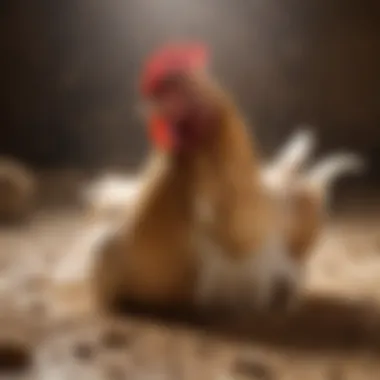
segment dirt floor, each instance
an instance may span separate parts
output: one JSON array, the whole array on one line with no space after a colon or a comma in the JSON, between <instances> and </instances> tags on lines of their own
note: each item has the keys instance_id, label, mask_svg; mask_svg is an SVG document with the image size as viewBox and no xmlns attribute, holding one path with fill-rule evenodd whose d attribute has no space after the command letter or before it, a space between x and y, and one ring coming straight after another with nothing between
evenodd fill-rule
<instances>
[{"instance_id":1,"label":"dirt floor","mask_svg":"<svg viewBox=\"0 0 380 380\"><path fill-rule=\"evenodd\" d=\"M241 379L280 380L329 380L380 379L380 213L350 213L334 217L321 238L308 268L308 279L304 298L298 311L288 316L256 316L234 324L214 323L208 326L155 320L130 315L109 320L97 318L59 323L52 317L51 276L62 264L62 260L66 255L82 256L83 240L92 233L94 226L80 209L65 207L39 209L29 223L22 226L5 226L0 229L0 379L82 379L141 379L237 380ZM77 268L66 268L66 272L73 272ZM54 185L61 190L62 186Z\"/></svg>"}]
</instances>

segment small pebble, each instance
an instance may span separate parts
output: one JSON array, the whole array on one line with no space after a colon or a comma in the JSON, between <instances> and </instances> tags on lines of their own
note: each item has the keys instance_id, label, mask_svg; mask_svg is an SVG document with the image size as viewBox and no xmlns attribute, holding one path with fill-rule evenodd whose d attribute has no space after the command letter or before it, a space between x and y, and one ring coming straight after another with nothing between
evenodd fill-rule
<instances>
[{"instance_id":1,"label":"small pebble","mask_svg":"<svg viewBox=\"0 0 380 380\"><path fill-rule=\"evenodd\" d=\"M343 370L339 367L333 367L329 369L329 370L326 377L326 380L344 380L344 375Z\"/></svg>"},{"instance_id":2,"label":"small pebble","mask_svg":"<svg viewBox=\"0 0 380 380\"><path fill-rule=\"evenodd\" d=\"M272 371L268 365L260 361L253 359L245 358L241 358L236 361L233 370L234 374L246 376L248 378L258 380L273 380L274 378Z\"/></svg>"},{"instance_id":3,"label":"small pebble","mask_svg":"<svg viewBox=\"0 0 380 380\"><path fill-rule=\"evenodd\" d=\"M32 315L37 318L43 318L47 316L48 312L46 303L42 300L34 300L30 305L30 310L29 310Z\"/></svg>"},{"instance_id":4,"label":"small pebble","mask_svg":"<svg viewBox=\"0 0 380 380\"><path fill-rule=\"evenodd\" d=\"M104 332L103 336L101 338L102 345L107 348L112 349L121 349L129 345L129 338L124 332L113 329Z\"/></svg>"},{"instance_id":5,"label":"small pebble","mask_svg":"<svg viewBox=\"0 0 380 380\"><path fill-rule=\"evenodd\" d=\"M91 343L87 342L80 342L75 345L73 354L77 359L84 360L91 360L95 355L95 348Z\"/></svg>"},{"instance_id":6,"label":"small pebble","mask_svg":"<svg viewBox=\"0 0 380 380\"><path fill-rule=\"evenodd\" d=\"M31 349L24 345L20 343L2 341L4 342L0 342L0 374L6 374L17 373L22 372L27 370L31 367L32 363L32 354Z\"/></svg>"},{"instance_id":7,"label":"small pebble","mask_svg":"<svg viewBox=\"0 0 380 380\"><path fill-rule=\"evenodd\" d=\"M105 370L105 374L106 374L105 378L108 380L122 380L126 379L126 374L124 368L115 365L113 366L108 366Z\"/></svg>"}]
</instances>

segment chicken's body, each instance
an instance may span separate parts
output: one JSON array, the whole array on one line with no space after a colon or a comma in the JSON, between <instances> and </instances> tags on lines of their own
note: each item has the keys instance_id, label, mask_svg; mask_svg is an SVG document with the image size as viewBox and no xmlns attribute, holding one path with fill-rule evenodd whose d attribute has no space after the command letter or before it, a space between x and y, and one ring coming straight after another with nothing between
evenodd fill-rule
<instances>
[{"instance_id":1,"label":"chicken's body","mask_svg":"<svg viewBox=\"0 0 380 380\"><path fill-rule=\"evenodd\" d=\"M195 200L195 216L200 235L205 235L222 248L225 253L233 259L239 260L260 249L268 233L268 223L266 219L268 208L263 187L260 178L260 164L246 127L242 120L227 99L217 99L217 124L212 140L192 153L191 162L193 173L193 196Z\"/></svg>"},{"instance_id":2,"label":"chicken's body","mask_svg":"<svg viewBox=\"0 0 380 380\"><path fill-rule=\"evenodd\" d=\"M304 134L297 134L290 142L281 156L276 158L273 162L260 167L260 186L269 197L273 207L275 205L282 218L285 228L286 255L267 256L266 265L281 268L285 281L297 292L300 287L304 270L314 246L323 229L326 210L326 197L330 194L329 187L338 176L354 169L358 166L358 159L349 155L333 155L320 162L311 170L301 170L311 150L311 140L305 139ZM192 252L191 257L200 257L203 268L201 282L197 285L198 296L201 301L209 302L211 293L215 297L228 298L233 302L240 302L239 292L256 292L251 283L244 280L259 262L254 260L242 260L238 256L230 257L225 250L217 249L210 239L206 232L212 222L216 220L210 195L225 194L229 191L225 184L217 180L217 173L213 172L214 177L206 177L209 191L203 199L199 195L191 201L197 214L198 227L204 227L201 254ZM86 191L85 196L95 210L110 211L113 218L117 221L131 213L134 204L138 202L138 195L143 186L143 181L140 177L120 177L113 181L109 178L100 179L95 185L89 188L97 191ZM108 288L115 295L115 271L122 271L122 266L111 264L109 268L103 267L101 276L109 277L110 284ZM156 271L149 260L140 261L141 268L149 277ZM164 266L161 275L165 278L177 277L177 273L171 273ZM129 281L130 293L137 293L138 280L135 285ZM262 272L270 286L274 287L274 279ZM195 264L191 258L186 264L193 271ZM173 282L172 294L181 288ZM193 276L188 289L194 289ZM203 160L210 156L206 150ZM257 180L256 167L253 180ZM114 193L118 194L116 198L112 199ZM144 292L144 287L140 287L140 292ZM161 228L158 221L157 229ZM246 178L252 178L248 174ZM258 188L252 187L252 191Z\"/></svg>"},{"instance_id":3,"label":"chicken's body","mask_svg":"<svg viewBox=\"0 0 380 380\"><path fill-rule=\"evenodd\" d=\"M95 288L101 305L108 307L120 298L158 306L185 302L189 301L194 280L194 256L191 245L192 229L192 223L189 176L186 172L186 166L159 156L166 154L159 152L152 160L165 160L159 173L151 173L150 176L157 176L144 186L137 200L137 210L133 210L128 220L118 232L107 239L101 250L99 260L97 261L94 279Z\"/></svg>"},{"instance_id":4,"label":"chicken's body","mask_svg":"<svg viewBox=\"0 0 380 380\"><path fill-rule=\"evenodd\" d=\"M190 168L188 172L191 191L191 201L193 206L194 244L196 254L199 258L198 279L194 297L196 301L206 306L216 301L230 305L229 298L235 303L245 303L251 306L262 299L266 302L266 293L270 291L267 279L277 276L277 272L271 273L272 267L266 267L266 256L275 256L269 260L276 260L276 254L284 255L280 227L276 222L275 209L266 192L261 179L261 164L256 147L254 147L247 128L239 112L226 94L212 78L201 76L191 77L191 85L209 108L209 114L206 120L207 128L211 131L198 144L182 155ZM198 123L206 122L201 119ZM230 292L230 297L225 297Z\"/></svg>"},{"instance_id":5,"label":"chicken's body","mask_svg":"<svg viewBox=\"0 0 380 380\"><path fill-rule=\"evenodd\" d=\"M229 103L216 103L218 113L215 118L214 135L205 144L201 144L190 153L174 153L160 152L168 158L165 167L155 181L149 185L148 196L144 196L141 189L137 200L138 212L132 211L128 223L105 243L96 266L94 281L100 303L107 306L120 297L150 304L168 304L182 302L191 303L196 297L196 272L203 272L203 256L208 254L208 243L204 244L205 240L215 246L220 254L241 266L261 250L267 239L269 228L264 192L261 185L259 167L248 134L243 123L235 112L229 109ZM252 181L252 173L256 175ZM201 262L201 267L197 266Z\"/></svg>"}]
</instances>

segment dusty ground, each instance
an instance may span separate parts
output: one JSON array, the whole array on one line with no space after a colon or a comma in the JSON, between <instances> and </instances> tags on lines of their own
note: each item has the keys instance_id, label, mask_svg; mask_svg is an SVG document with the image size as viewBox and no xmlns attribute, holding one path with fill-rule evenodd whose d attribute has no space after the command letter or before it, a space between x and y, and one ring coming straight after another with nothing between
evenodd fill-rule
<instances>
[{"instance_id":1,"label":"dusty ground","mask_svg":"<svg viewBox=\"0 0 380 380\"><path fill-rule=\"evenodd\" d=\"M309 267L309 274L305 298L298 312L289 317L269 316L252 318L233 324L215 323L208 327L177 323L160 322L131 316L110 320L101 320L96 318L68 323L57 323L51 315L51 307L54 302L49 296L50 276L65 255L81 255L83 247L82 240L94 227L81 211L67 206L39 210L30 222L24 226L2 227L0 231L0 379L121 379L218 379L307 380L380 379L380 213L374 212L365 215L349 214L334 218L321 239ZM53 194L52 188L62 190L62 185L50 183L49 193ZM29 355L21 355L20 349L29 346ZM69 194L73 189L65 187L64 191Z\"/></svg>"}]
</instances>

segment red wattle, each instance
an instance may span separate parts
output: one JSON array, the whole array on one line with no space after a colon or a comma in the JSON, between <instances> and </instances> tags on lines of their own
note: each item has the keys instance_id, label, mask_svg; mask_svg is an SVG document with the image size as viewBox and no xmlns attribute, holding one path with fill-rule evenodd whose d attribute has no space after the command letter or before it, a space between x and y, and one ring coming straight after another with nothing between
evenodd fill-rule
<instances>
[{"instance_id":1,"label":"red wattle","mask_svg":"<svg viewBox=\"0 0 380 380\"><path fill-rule=\"evenodd\" d=\"M174 145L174 141L169 125L166 121L161 118L155 116L150 120L149 127L149 137L154 146L164 150L169 150L173 149Z\"/></svg>"}]
</instances>

